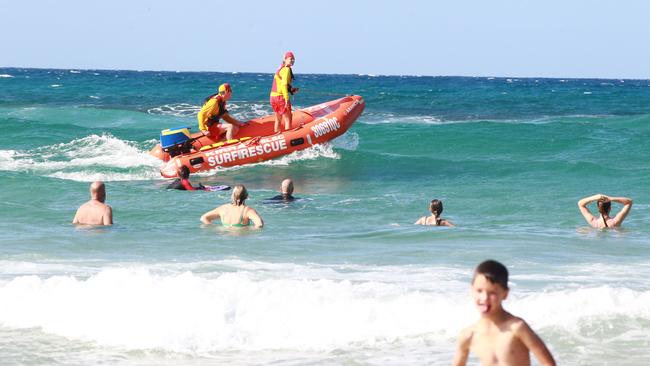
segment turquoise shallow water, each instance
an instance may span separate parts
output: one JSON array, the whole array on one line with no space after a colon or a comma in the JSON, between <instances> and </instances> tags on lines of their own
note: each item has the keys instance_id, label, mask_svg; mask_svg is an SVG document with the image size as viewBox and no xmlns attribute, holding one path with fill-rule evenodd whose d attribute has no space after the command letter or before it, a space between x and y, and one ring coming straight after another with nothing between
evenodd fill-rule
<instances>
[{"instance_id":1,"label":"turquoise shallow water","mask_svg":"<svg viewBox=\"0 0 650 366\"><path fill-rule=\"evenodd\" d=\"M167 192L158 174L159 162L147 155L162 128L194 124L200 101L222 82L231 82L235 92L229 108L240 119L270 114L267 94L272 75L78 70L0 69L0 306L0 358L2 365L80 364L155 365L165 364L392 365L449 364L458 331L476 319L467 288L473 266L490 257L504 262L511 270L512 291L505 308L525 318L545 340L561 365L649 364L650 314L649 188L650 80L609 80L419 77L351 75L301 75L297 67L298 109L349 94L361 94L367 102L365 112L347 133L331 143L271 162L192 177L203 184L245 184L267 225L262 231L234 233L200 225L198 218L204 212L228 200L228 192ZM633 197L635 204L622 229L608 232L589 229L575 206L582 196L600 193ZM89 181L104 179L117 225L108 229L78 229L69 224L78 205L86 200ZM458 225L454 229L415 227L412 223L425 212L432 197L445 200L445 216ZM289 205L266 205L262 200L274 196L283 178L293 177L299 201Z\"/></svg>"}]
</instances>

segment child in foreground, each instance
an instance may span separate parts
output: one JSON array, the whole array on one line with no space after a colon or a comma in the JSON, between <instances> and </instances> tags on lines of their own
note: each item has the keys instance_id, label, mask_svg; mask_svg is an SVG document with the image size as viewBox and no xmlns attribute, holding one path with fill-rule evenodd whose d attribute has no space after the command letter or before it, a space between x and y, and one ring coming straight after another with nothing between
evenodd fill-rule
<instances>
[{"instance_id":1,"label":"child in foreground","mask_svg":"<svg viewBox=\"0 0 650 366\"><path fill-rule=\"evenodd\" d=\"M514 316L502 308L502 301L506 299L508 294L508 272L505 266L495 260L488 260L481 263L474 272L471 288L473 298L481 317L475 324L463 330L459 337L455 356L453 362L453 366L465 365L470 351L477 355L480 360L481 365L530 365L530 353L531 351L542 365L556 365L554 358L544 343L523 319Z\"/></svg>"}]
</instances>

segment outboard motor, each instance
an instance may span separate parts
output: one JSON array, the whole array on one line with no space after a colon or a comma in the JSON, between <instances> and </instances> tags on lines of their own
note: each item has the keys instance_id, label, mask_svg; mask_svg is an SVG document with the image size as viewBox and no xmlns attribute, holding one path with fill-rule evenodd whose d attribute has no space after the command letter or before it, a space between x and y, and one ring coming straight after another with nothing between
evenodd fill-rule
<instances>
[{"instance_id":1,"label":"outboard motor","mask_svg":"<svg viewBox=\"0 0 650 366\"><path fill-rule=\"evenodd\" d=\"M188 126L184 126L180 127L162 130L160 136L160 142L163 151L168 153L171 157L190 152L192 147L189 130Z\"/></svg>"}]
</instances>

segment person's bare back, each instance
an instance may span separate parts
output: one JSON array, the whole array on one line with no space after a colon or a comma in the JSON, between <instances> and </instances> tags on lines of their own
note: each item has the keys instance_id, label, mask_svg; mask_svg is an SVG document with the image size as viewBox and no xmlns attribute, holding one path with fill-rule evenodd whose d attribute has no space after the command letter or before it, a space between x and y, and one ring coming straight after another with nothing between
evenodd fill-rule
<instances>
[{"instance_id":1,"label":"person's bare back","mask_svg":"<svg viewBox=\"0 0 650 366\"><path fill-rule=\"evenodd\" d=\"M91 184L90 189L91 200L81 205L78 209L72 221L73 224L90 225L113 225L112 209L109 205L104 203L106 194L104 183L100 181L96 181Z\"/></svg>"}]
</instances>

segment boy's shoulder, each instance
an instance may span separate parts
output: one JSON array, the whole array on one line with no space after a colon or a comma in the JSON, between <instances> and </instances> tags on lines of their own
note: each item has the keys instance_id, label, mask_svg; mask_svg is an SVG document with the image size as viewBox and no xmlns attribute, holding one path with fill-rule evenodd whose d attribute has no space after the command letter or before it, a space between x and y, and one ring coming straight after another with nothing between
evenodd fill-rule
<instances>
[{"instance_id":1,"label":"boy's shoulder","mask_svg":"<svg viewBox=\"0 0 650 366\"><path fill-rule=\"evenodd\" d=\"M516 334L517 333L522 330L529 329L528 325L523 318L518 317L513 315L508 312L506 312L507 316L503 324L511 331Z\"/></svg>"},{"instance_id":2,"label":"boy's shoulder","mask_svg":"<svg viewBox=\"0 0 650 366\"><path fill-rule=\"evenodd\" d=\"M525 320L519 317L515 316L504 310L503 317L499 320L479 320L461 331L461 336L464 335L470 337L477 332L482 332L487 327L494 329L493 326L496 325L498 330L516 333L524 329L529 328Z\"/></svg>"}]
</instances>

